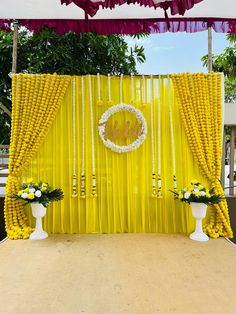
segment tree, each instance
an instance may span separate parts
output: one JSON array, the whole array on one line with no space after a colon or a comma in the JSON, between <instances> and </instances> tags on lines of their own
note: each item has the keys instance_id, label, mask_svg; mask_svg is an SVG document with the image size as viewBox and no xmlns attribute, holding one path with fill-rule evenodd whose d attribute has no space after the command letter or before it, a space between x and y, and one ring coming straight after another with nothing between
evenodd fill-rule
<instances>
[{"instance_id":1,"label":"tree","mask_svg":"<svg viewBox=\"0 0 236 314\"><path fill-rule=\"evenodd\" d=\"M60 36L50 29L44 28L38 33L32 33L24 29L19 32L17 72L42 73L52 73L73 75L88 74L110 74L114 75L125 74L137 74L136 66L137 62L142 63L145 61L144 48L136 45L130 49L122 35L114 35L104 36L91 33L77 34L71 32ZM11 80L8 74L11 70L12 57L13 33L6 33L0 30L0 101L9 111L11 108ZM0 144L8 144L10 135L10 118L2 108L0 103L0 121L1 125L0 134Z\"/></svg>"},{"instance_id":2,"label":"tree","mask_svg":"<svg viewBox=\"0 0 236 314\"><path fill-rule=\"evenodd\" d=\"M227 38L229 40L230 46L225 48L224 52L222 54L216 55L213 56L213 70L219 72L223 72L225 76L225 101L228 102L236 102L236 35L234 34L229 34L228 33ZM202 59L203 62L206 67L207 64L207 55L205 55Z\"/></svg>"}]
</instances>

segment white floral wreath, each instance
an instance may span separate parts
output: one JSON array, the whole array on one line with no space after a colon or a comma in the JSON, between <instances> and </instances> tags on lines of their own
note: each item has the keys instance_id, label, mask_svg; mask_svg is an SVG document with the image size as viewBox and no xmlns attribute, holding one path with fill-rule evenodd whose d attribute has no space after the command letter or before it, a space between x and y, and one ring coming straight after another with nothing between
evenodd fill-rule
<instances>
[{"instance_id":1,"label":"white floral wreath","mask_svg":"<svg viewBox=\"0 0 236 314\"><path fill-rule=\"evenodd\" d=\"M111 107L106 111L105 111L99 121L99 127L98 125L99 135L100 137L105 146L111 149L112 151L120 153L124 153L132 151L136 149L142 144L146 137L147 131L147 126L146 121L141 111L130 105L121 103L122 104L118 104ZM108 139L105 138L105 128L106 123L110 116L121 111L126 111L130 112L134 114L141 125L141 133L137 139L133 142L128 145L124 146L117 145Z\"/></svg>"}]
</instances>

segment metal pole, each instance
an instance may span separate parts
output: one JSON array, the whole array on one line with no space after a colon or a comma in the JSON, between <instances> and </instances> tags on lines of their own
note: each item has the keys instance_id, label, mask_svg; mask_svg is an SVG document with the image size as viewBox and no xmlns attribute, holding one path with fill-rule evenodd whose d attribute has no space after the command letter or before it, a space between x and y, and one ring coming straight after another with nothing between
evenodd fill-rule
<instances>
[{"instance_id":1,"label":"metal pole","mask_svg":"<svg viewBox=\"0 0 236 314\"><path fill-rule=\"evenodd\" d=\"M15 20L13 22L14 31L13 38L13 44L12 61L12 73L16 73L17 69L17 53L18 37L18 22L19 21Z\"/></svg>"},{"instance_id":2,"label":"metal pole","mask_svg":"<svg viewBox=\"0 0 236 314\"><path fill-rule=\"evenodd\" d=\"M212 59L212 27L208 27L208 72L211 72L212 70L212 62L213 64Z\"/></svg>"}]
</instances>

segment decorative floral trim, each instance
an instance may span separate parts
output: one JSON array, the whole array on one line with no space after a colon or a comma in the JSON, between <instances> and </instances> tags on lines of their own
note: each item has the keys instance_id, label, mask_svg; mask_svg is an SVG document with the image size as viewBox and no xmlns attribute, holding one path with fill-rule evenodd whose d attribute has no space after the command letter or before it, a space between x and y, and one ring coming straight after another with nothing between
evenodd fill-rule
<instances>
[{"instance_id":1,"label":"decorative floral trim","mask_svg":"<svg viewBox=\"0 0 236 314\"><path fill-rule=\"evenodd\" d=\"M80 196L81 198L85 198L86 196L86 184L85 165L85 140L86 136L85 121L85 95L84 82L84 78L82 75L81 80L81 141L82 139L81 148L81 164L80 183Z\"/></svg>"},{"instance_id":2,"label":"decorative floral trim","mask_svg":"<svg viewBox=\"0 0 236 314\"><path fill-rule=\"evenodd\" d=\"M173 116L172 109L171 90L171 82L170 77L168 74L167 81L168 99L169 112L170 128L171 149L172 159L173 178L173 186L174 190L177 190L177 185L176 168L176 164L175 145L174 129Z\"/></svg>"},{"instance_id":3,"label":"decorative floral trim","mask_svg":"<svg viewBox=\"0 0 236 314\"><path fill-rule=\"evenodd\" d=\"M97 197L97 191L96 176L96 172L95 153L95 146L94 141L95 143L94 136L94 123L93 104L92 83L91 79L91 75L89 75L88 78L89 100L90 114L90 120L91 138L91 150L92 160L91 158L92 164L92 189L91 196L93 197Z\"/></svg>"},{"instance_id":4,"label":"decorative floral trim","mask_svg":"<svg viewBox=\"0 0 236 314\"><path fill-rule=\"evenodd\" d=\"M77 138L76 133L77 135L76 128L77 128L76 121L76 80L74 77L72 80L72 134L73 152L73 164L72 169L73 167L72 184L72 197L76 197L78 196L77 189L77 169L76 165L77 157L76 150L77 152L77 147L76 142L77 144Z\"/></svg>"},{"instance_id":5,"label":"decorative floral trim","mask_svg":"<svg viewBox=\"0 0 236 314\"><path fill-rule=\"evenodd\" d=\"M105 146L112 150L112 151L120 153L124 153L132 151L138 148L144 141L146 137L147 133L147 126L146 121L141 111L132 106L127 104L121 103L122 104L118 104L111 107L104 113L99 121L98 132L99 130L99 135L101 139ZM133 113L142 126L140 135L135 141L128 145L124 146L117 145L108 139L105 138L105 134L106 124L109 118L114 114L121 111L127 111Z\"/></svg>"}]
</instances>

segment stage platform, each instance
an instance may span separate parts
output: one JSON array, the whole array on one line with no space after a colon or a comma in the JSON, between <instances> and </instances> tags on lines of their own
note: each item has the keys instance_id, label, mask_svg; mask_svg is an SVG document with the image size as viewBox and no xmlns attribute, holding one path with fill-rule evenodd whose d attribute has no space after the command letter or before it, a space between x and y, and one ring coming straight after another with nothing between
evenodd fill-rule
<instances>
[{"instance_id":1,"label":"stage platform","mask_svg":"<svg viewBox=\"0 0 236 314\"><path fill-rule=\"evenodd\" d=\"M36 314L40 313L55 314L77 314L81 313L92 314L165 314L169 313L182 314L220 314L224 313L235 314L236 304L235 293L236 271L236 247L223 238L215 240L211 239L205 243L195 242L182 235L140 234L130 234L100 235L51 235L48 239L40 241L22 240L15 241L7 240L0 245L1 289L0 287L1 312L5 314Z\"/></svg>"}]
</instances>

